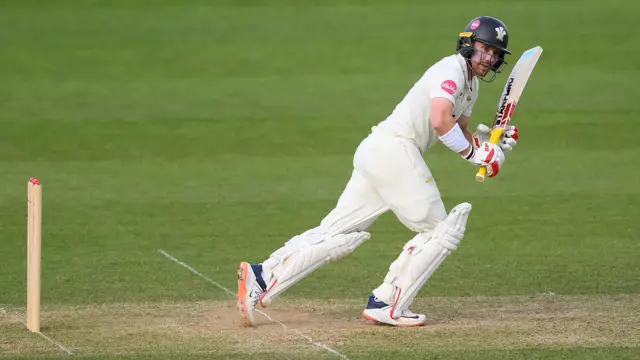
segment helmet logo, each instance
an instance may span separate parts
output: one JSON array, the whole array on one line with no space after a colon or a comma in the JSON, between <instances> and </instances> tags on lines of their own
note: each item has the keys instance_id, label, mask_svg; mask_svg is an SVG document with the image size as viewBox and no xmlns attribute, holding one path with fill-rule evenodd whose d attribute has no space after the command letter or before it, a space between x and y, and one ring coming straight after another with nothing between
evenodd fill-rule
<instances>
[{"instance_id":1,"label":"helmet logo","mask_svg":"<svg viewBox=\"0 0 640 360\"><path fill-rule=\"evenodd\" d=\"M474 21L473 21L470 27L470 30L475 30L480 24L480 20L476 20Z\"/></svg>"},{"instance_id":2,"label":"helmet logo","mask_svg":"<svg viewBox=\"0 0 640 360\"><path fill-rule=\"evenodd\" d=\"M495 28L497 34L496 37L499 41L503 41L503 39L506 34L506 32L504 28L500 26L500 27Z\"/></svg>"}]
</instances>

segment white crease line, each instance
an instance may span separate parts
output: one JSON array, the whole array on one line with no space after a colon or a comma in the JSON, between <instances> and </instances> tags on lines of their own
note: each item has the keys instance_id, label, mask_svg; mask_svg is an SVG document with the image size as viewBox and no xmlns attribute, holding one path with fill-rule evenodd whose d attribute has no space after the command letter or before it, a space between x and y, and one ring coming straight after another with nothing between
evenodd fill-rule
<instances>
[{"instance_id":1,"label":"white crease line","mask_svg":"<svg viewBox=\"0 0 640 360\"><path fill-rule=\"evenodd\" d=\"M316 342L309 336L296 329L287 326L279 320L273 318L265 312L258 309L254 310L263 315L272 322L281 325L285 331L292 331L301 336L314 345L330 352L344 359L349 360L347 356L332 348L324 344ZM228 294L233 298L235 298L236 294L217 282L204 275L186 263L174 257L162 249L158 249L158 252L174 262L184 267L193 273L214 285Z\"/></svg>"},{"instance_id":2,"label":"white crease line","mask_svg":"<svg viewBox=\"0 0 640 360\"><path fill-rule=\"evenodd\" d=\"M259 312L271 321L280 325L286 330L291 330L303 337L307 340L314 345L324 349L344 359L350 360L347 356L328 346L324 344L316 342L309 336L296 329L287 327L285 324L273 318L266 313L258 309L254 310Z\"/></svg>"},{"instance_id":3,"label":"white crease line","mask_svg":"<svg viewBox=\"0 0 640 360\"><path fill-rule=\"evenodd\" d=\"M73 355L73 352L59 343L55 341L51 338L41 332L36 332L36 333L48 341L52 344L56 346L61 350L65 352L69 355ZM26 322L18 319L15 320L23 324L26 328L27 326Z\"/></svg>"},{"instance_id":4,"label":"white crease line","mask_svg":"<svg viewBox=\"0 0 640 360\"><path fill-rule=\"evenodd\" d=\"M237 295L225 287L206 276L201 273L189 265L172 256L165 251L161 249L157 250L166 257L180 265L184 267L193 273L199 276L224 291L231 296L234 297Z\"/></svg>"}]
</instances>

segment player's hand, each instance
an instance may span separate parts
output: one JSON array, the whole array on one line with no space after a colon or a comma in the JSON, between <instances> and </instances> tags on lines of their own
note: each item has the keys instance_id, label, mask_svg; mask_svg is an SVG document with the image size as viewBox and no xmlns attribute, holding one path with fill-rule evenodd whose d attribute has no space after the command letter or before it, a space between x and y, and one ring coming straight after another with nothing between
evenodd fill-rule
<instances>
[{"instance_id":1,"label":"player's hand","mask_svg":"<svg viewBox=\"0 0 640 360\"><path fill-rule=\"evenodd\" d=\"M518 131L517 126L509 125L503 135L498 145L499 145L503 152L508 152L512 151L517 144L518 136ZM483 124L478 124L476 131L473 135L473 145L476 149L483 143L489 141L490 137L491 129L487 126Z\"/></svg>"},{"instance_id":2,"label":"player's hand","mask_svg":"<svg viewBox=\"0 0 640 360\"><path fill-rule=\"evenodd\" d=\"M487 170L487 175L492 178L496 176L499 172L505 160L505 156L503 151L500 146L487 142L483 142L475 151L474 155L469 161L476 165L486 166Z\"/></svg>"}]
</instances>

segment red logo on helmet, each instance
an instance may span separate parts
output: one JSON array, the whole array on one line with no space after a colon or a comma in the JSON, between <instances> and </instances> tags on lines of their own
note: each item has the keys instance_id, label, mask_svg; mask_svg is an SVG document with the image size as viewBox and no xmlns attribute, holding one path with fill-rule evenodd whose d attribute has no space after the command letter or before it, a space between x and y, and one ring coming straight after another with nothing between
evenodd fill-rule
<instances>
[{"instance_id":1,"label":"red logo on helmet","mask_svg":"<svg viewBox=\"0 0 640 360\"><path fill-rule=\"evenodd\" d=\"M452 95L456 93L457 89L457 84L452 80L445 80L441 85L442 90L443 90L449 94Z\"/></svg>"},{"instance_id":2,"label":"red logo on helmet","mask_svg":"<svg viewBox=\"0 0 640 360\"><path fill-rule=\"evenodd\" d=\"M480 20L477 20L473 21L473 22L470 27L470 30L475 30L480 24Z\"/></svg>"}]
</instances>

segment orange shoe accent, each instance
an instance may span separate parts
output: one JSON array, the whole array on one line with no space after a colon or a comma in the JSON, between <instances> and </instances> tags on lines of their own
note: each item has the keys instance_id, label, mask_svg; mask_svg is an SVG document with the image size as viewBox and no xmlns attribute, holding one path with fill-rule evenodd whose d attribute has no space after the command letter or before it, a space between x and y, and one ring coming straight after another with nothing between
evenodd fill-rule
<instances>
[{"instance_id":1,"label":"orange shoe accent","mask_svg":"<svg viewBox=\"0 0 640 360\"><path fill-rule=\"evenodd\" d=\"M372 321L378 324L380 324L380 322L374 318L370 316L363 312L363 317L368 320Z\"/></svg>"},{"instance_id":2,"label":"orange shoe accent","mask_svg":"<svg viewBox=\"0 0 640 360\"><path fill-rule=\"evenodd\" d=\"M237 272L238 283L237 302L237 306L243 321L247 326L252 326L249 316L249 312L246 305L245 300L247 296L247 289L246 282L247 278L250 265L245 262L240 262Z\"/></svg>"},{"instance_id":3,"label":"orange shoe accent","mask_svg":"<svg viewBox=\"0 0 640 360\"><path fill-rule=\"evenodd\" d=\"M409 324L405 324L399 323L396 325L393 326L400 327L415 327L424 326L425 322L420 322L422 323Z\"/></svg>"}]
</instances>

